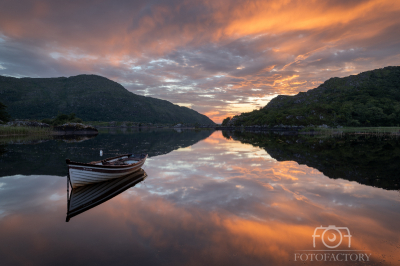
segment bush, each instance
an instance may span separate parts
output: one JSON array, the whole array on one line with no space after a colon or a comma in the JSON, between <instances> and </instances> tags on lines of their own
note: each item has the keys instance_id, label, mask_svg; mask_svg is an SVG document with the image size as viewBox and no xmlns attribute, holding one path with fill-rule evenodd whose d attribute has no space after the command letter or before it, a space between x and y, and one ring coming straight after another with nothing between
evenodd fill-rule
<instances>
[{"instance_id":1,"label":"bush","mask_svg":"<svg viewBox=\"0 0 400 266\"><path fill-rule=\"evenodd\" d=\"M51 123L52 125L53 120L49 119L44 119L40 121L43 123L45 123L50 125Z\"/></svg>"},{"instance_id":2,"label":"bush","mask_svg":"<svg viewBox=\"0 0 400 266\"><path fill-rule=\"evenodd\" d=\"M231 119L231 117L228 117L224 119L222 123L222 126L226 126L229 122Z\"/></svg>"},{"instance_id":3,"label":"bush","mask_svg":"<svg viewBox=\"0 0 400 266\"><path fill-rule=\"evenodd\" d=\"M77 116L73 113L69 114L70 115L59 113L56 118L52 119L48 119L48 118L42 120L41 122L49 124L54 126L58 126L69 122L74 123L82 123L83 121L82 119L75 117Z\"/></svg>"},{"instance_id":4,"label":"bush","mask_svg":"<svg viewBox=\"0 0 400 266\"><path fill-rule=\"evenodd\" d=\"M6 106L0 102L0 121L3 121L1 122L0 123L4 123L9 121L10 117L6 110Z\"/></svg>"}]
</instances>

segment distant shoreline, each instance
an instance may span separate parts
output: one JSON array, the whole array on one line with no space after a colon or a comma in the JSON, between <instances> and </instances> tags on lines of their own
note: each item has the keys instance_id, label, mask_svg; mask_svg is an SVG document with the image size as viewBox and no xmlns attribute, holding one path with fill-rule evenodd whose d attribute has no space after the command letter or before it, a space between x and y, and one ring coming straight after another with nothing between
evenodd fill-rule
<instances>
[{"instance_id":1,"label":"distant shoreline","mask_svg":"<svg viewBox=\"0 0 400 266\"><path fill-rule=\"evenodd\" d=\"M396 136L400 135L400 127L354 127L332 128L324 128L284 127L272 127L274 128L257 126L239 127L225 127L217 125L213 127L179 127L167 126L163 127L157 126L133 126L129 127L125 126L95 126L96 131L78 130L56 130L53 128L27 127L12 127L0 126L0 138L7 137L34 136L46 136L77 135L96 135L98 134L97 130L107 129L126 130L142 130L140 129L149 130L147 129L156 130L210 130L233 131L244 131L257 133L278 132L285 134L318 135L331 135L346 134L369 135L391 135Z\"/></svg>"}]
</instances>

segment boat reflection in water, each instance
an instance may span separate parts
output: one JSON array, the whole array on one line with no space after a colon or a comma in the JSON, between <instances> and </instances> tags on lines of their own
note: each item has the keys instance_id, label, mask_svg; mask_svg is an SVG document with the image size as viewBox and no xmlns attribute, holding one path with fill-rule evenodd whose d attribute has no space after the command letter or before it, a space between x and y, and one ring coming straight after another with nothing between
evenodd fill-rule
<instances>
[{"instance_id":1,"label":"boat reflection in water","mask_svg":"<svg viewBox=\"0 0 400 266\"><path fill-rule=\"evenodd\" d=\"M114 179L107 181L96 183L78 187L72 189L71 193L69 195L69 179L68 182L68 210L66 220L67 223L71 218L96 206L114 197L144 180L147 176L146 172L142 168L140 170L121 178Z\"/></svg>"}]
</instances>

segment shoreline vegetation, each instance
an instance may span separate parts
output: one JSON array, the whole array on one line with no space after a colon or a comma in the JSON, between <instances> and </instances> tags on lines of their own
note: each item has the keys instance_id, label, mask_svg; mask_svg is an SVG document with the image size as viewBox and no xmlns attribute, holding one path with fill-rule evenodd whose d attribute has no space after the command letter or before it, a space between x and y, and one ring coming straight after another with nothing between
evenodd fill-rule
<instances>
[{"instance_id":1,"label":"shoreline vegetation","mask_svg":"<svg viewBox=\"0 0 400 266\"><path fill-rule=\"evenodd\" d=\"M365 134L371 134L376 135L385 134L400 135L400 127L345 127L341 128L304 128L298 132L310 132L329 133L334 134L334 133Z\"/></svg>"},{"instance_id":2,"label":"shoreline vegetation","mask_svg":"<svg viewBox=\"0 0 400 266\"><path fill-rule=\"evenodd\" d=\"M108 121L110 122L104 121L87 121L83 122L97 128L214 128L219 125L214 125L194 123L146 123L127 121Z\"/></svg>"},{"instance_id":3,"label":"shoreline vegetation","mask_svg":"<svg viewBox=\"0 0 400 266\"><path fill-rule=\"evenodd\" d=\"M181 130L188 129L193 129L197 130L202 129L214 129L216 128L208 125L190 124L158 124L146 123L124 122L112 122L90 121L83 121L79 119L82 123L73 123L69 121L56 118L52 120L46 119L40 121L32 120L20 120L12 121L8 124L0 125L0 138L10 137L33 136L41 137L50 136L63 135L62 132L84 131L84 127L88 128L92 131L96 131L97 132L102 129L170 129ZM77 119L74 115L69 115L75 122ZM89 136L91 132L86 132ZM63 117L68 115L60 115ZM73 125L72 129L70 125Z\"/></svg>"},{"instance_id":4,"label":"shoreline vegetation","mask_svg":"<svg viewBox=\"0 0 400 266\"><path fill-rule=\"evenodd\" d=\"M340 134L361 134L378 135L383 134L400 135L400 127L342 127L338 128L322 127L308 127L298 126L289 127L291 126L275 127L251 126L218 126L214 129L225 131L231 131L254 132L278 132L296 134L329 134L333 135Z\"/></svg>"},{"instance_id":5,"label":"shoreline vegetation","mask_svg":"<svg viewBox=\"0 0 400 266\"><path fill-rule=\"evenodd\" d=\"M50 127L46 128L37 127L21 126L0 126L0 137L19 136L25 136L29 135L34 136L46 136L51 135L52 130Z\"/></svg>"},{"instance_id":6,"label":"shoreline vegetation","mask_svg":"<svg viewBox=\"0 0 400 266\"><path fill-rule=\"evenodd\" d=\"M278 132L296 134L328 135L354 134L363 135L387 135L400 136L400 127L352 127L332 128L310 127L283 127L267 128L256 126L238 127L228 126L202 127L190 125L148 125L149 124L138 125L138 123L130 122L132 123L120 122L116 123L112 122L84 122L85 126L92 127L97 130L102 129L177 129L212 129L226 131L235 131L264 132ZM57 126L46 127L24 126L20 126L0 125L0 138L8 137L31 136L47 136L60 135L59 132L64 130Z\"/></svg>"},{"instance_id":7,"label":"shoreline vegetation","mask_svg":"<svg viewBox=\"0 0 400 266\"><path fill-rule=\"evenodd\" d=\"M216 125L212 126L203 124L193 123L189 124L179 123L177 124L145 123L126 121L113 121L109 122L103 121L84 121L72 113L68 115L60 113L52 119L44 119L39 121L35 120L16 120L0 125L0 138L12 136L40 136L63 135L97 135L99 129L155 129L173 129L177 130L192 129L198 130L203 129L226 130L258 132L284 132L284 134L310 134L329 135L348 134L389 135L400 135L400 127L330 127L326 125L321 126L283 125L276 125L272 127L267 125L262 126L258 125L252 125L248 126L240 125Z\"/></svg>"},{"instance_id":8,"label":"shoreline vegetation","mask_svg":"<svg viewBox=\"0 0 400 266\"><path fill-rule=\"evenodd\" d=\"M74 113L72 113L69 115L59 113L54 119L44 119L40 121L32 120L17 120L11 121L4 125L0 125L0 137L19 136L42 136L65 135L98 135L98 130L90 125L86 125L82 123L82 119L76 117ZM8 121L9 119L5 120Z\"/></svg>"}]
</instances>

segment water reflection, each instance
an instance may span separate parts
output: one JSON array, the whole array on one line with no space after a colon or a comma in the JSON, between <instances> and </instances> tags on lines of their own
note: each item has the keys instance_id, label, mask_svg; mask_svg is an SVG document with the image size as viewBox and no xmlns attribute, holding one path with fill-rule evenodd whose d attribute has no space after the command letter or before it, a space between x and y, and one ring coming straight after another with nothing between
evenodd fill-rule
<instances>
[{"instance_id":1,"label":"water reflection","mask_svg":"<svg viewBox=\"0 0 400 266\"><path fill-rule=\"evenodd\" d=\"M0 163L1 161L1 157L5 152L6 154L6 146L5 145L1 145L0 143Z\"/></svg>"},{"instance_id":2,"label":"water reflection","mask_svg":"<svg viewBox=\"0 0 400 266\"><path fill-rule=\"evenodd\" d=\"M28 264L35 265L129 265L133 263L140 265L294 265L302 263L293 261L295 251L313 249L312 235L316 227L332 225L349 227L352 237L352 249L372 251L371 262L367 263L341 262L340 265L397 265L400 258L400 229L398 225L400 218L400 197L398 191L390 191L341 179L331 179L316 169L293 161L278 161L272 157L264 149L223 136L221 132L214 132L211 136L189 147L180 148L165 155L149 158L144 168L149 178L89 211L82 214L70 224L64 223L66 190L65 179L54 176L8 176L0 179L0 258L4 265ZM337 265L339 262L328 262L323 265ZM315 261L306 264L321 265Z\"/></svg>"},{"instance_id":3,"label":"water reflection","mask_svg":"<svg viewBox=\"0 0 400 266\"><path fill-rule=\"evenodd\" d=\"M147 153L151 157L166 154L176 149L183 147L188 147L209 136L214 131L206 130L197 131L192 130L179 133L172 129L168 130L130 130L125 132L112 130L112 134L101 133L97 136L89 139L82 137L77 140L72 138L60 138L63 136L59 136L54 140L31 140L13 140L12 144L7 145L7 150L0 158L2 162L0 165L0 176L10 176L18 174L25 175L51 175L64 176L68 174L64 159L68 158L74 161L83 162L95 161L125 153ZM103 157L98 156L101 149L104 153Z\"/></svg>"},{"instance_id":4,"label":"water reflection","mask_svg":"<svg viewBox=\"0 0 400 266\"><path fill-rule=\"evenodd\" d=\"M388 136L360 135L343 135L334 137L298 135L287 135L243 132L238 131L230 132L225 131L223 134L225 138L238 140L243 143L248 143L254 146L262 148L271 156L278 161L294 161L314 168L331 178L335 179L340 178L372 186L379 187L391 190L398 190L400 187L400 138Z\"/></svg>"},{"instance_id":5,"label":"water reflection","mask_svg":"<svg viewBox=\"0 0 400 266\"><path fill-rule=\"evenodd\" d=\"M94 138L98 135L83 136L85 135L79 136L78 134L77 136L73 135L61 135L57 136L58 135L52 137L52 139L56 140L60 140L65 142L68 143L76 143L83 142Z\"/></svg>"},{"instance_id":6,"label":"water reflection","mask_svg":"<svg viewBox=\"0 0 400 266\"><path fill-rule=\"evenodd\" d=\"M123 177L103 182L82 186L72 189L71 193L68 198L68 209L66 221L68 222L71 218L79 214L97 206L114 197L144 180L147 176L146 172L142 168L136 172ZM69 183L68 188L69 190Z\"/></svg>"}]
</instances>

